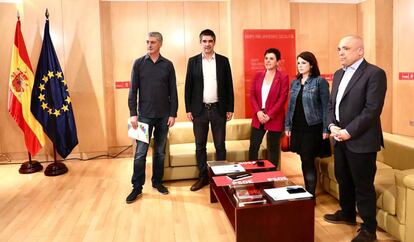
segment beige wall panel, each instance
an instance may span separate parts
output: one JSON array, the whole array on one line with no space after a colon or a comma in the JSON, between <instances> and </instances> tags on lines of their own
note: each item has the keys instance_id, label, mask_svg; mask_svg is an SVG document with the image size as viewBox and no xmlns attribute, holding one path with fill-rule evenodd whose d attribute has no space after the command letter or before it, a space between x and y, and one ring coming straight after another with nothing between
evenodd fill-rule
<instances>
[{"instance_id":1,"label":"beige wall panel","mask_svg":"<svg viewBox=\"0 0 414 242\"><path fill-rule=\"evenodd\" d=\"M350 4L325 4L303 3L291 3L291 22L292 28L296 29L297 46L296 44L297 53L307 50L314 53L318 60L319 66L322 74L332 74L340 67L338 59L337 48L338 43L342 36L349 34L356 34L357 30L357 9L356 5Z\"/></svg>"},{"instance_id":2,"label":"beige wall panel","mask_svg":"<svg viewBox=\"0 0 414 242\"><path fill-rule=\"evenodd\" d=\"M358 27L357 34L362 37L363 37L364 41L365 52L364 56L367 61L372 63L376 62L376 28L375 29L376 21L376 7L375 0L369 0L357 5L357 13Z\"/></svg>"},{"instance_id":3,"label":"beige wall panel","mask_svg":"<svg viewBox=\"0 0 414 242\"><path fill-rule=\"evenodd\" d=\"M296 55L303 51L310 51L314 53L319 63L319 66L321 73L330 73L328 67L330 50L336 48L333 46L329 48L329 24L328 20L329 14L329 4L292 4L291 12L295 17L291 17L292 28L296 29Z\"/></svg>"},{"instance_id":4,"label":"beige wall panel","mask_svg":"<svg viewBox=\"0 0 414 242\"><path fill-rule=\"evenodd\" d=\"M99 0L92 0L84 1L62 0L63 16L64 52L66 63L65 79L68 81L69 90L73 101L73 107L77 126L79 142L77 149L80 153L89 152L106 152L108 148L106 128L106 120L105 97L103 81L100 23Z\"/></svg>"},{"instance_id":5,"label":"beige wall panel","mask_svg":"<svg viewBox=\"0 0 414 242\"><path fill-rule=\"evenodd\" d=\"M393 1L385 0L376 0L375 4L375 8L376 14L375 13L376 49L376 64L385 70L387 77L387 92L384 106L383 111L381 117L382 123L382 127L384 131L392 133L392 119L393 111L392 113L393 93L393 59L389 57L393 55Z\"/></svg>"},{"instance_id":6,"label":"beige wall panel","mask_svg":"<svg viewBox=\"0 0 414 242\"><path fill-rule=\"evenodd\" d=\"M218 2L184 2L184 15L185 37L185 51L186 63L189 58L201 52L201 48L199 40L199 33L203 30L208 28L214 31L216 35L216 43L215 50L219 53L224 54L222 50L225 49L227 43L225 39L223 39L220 27L220 8Z\"/></svg>"},{"instance_id":7,"label":"beige wall panel","mask_svg":"<svg viewBox=\"0 0 414 242\"><path fill-rule=\"evenodd\" d=\"M219 30L220 43L217 43L217 51L220 51L220 53L226 56L230 59L230 63L232 59L231 50L231 38L232 40L231 31L231 24L230 19L231 15L230 10L230 2L220 2L219 5Z\"/></svg>"},{"instance_id":8,"label":"beige wall panel","mask_svg":"<svg viewBox=\"0 0 414 242\"><path fill-rule=\"evenodd\" d=\"M260 8L261 6L260 16L255 16L261 19L261 28L266 29L290 29L290 10L289 12L290 7L289 0L260 0Z\"/></svg>"},{"instance_id":9,"label":"beige wall panel","mask_svg":"<svg viewBox=\"0 0 414 242\"><path fill-rule=\"evenodd\" d=\"M232 38L231 42L232 46L232 61L231 63L232 67L234 92L235 96L235 118L241 118L245 117L245 100L244 69L243 30L246 29L261 29L261 21L259 17L261 9L257 1L240 0L238 1L231 1L231 33Z\"/></svg>"},{"instance_id":10,"label":"beige wall panel","mask_svg":"<svg viewBox=\"0 0 414 242\"><path fill-rule=\"evenodd\" d=\"M329 43L327 47L329 50L329 58L328 69L333 73L340 68L338 57L337 47L340 40L343 36L351 34L357 34L357 5L351 4L329 4L329 16L327 21L329 23L327 31L329 40Z\"/></svg>"},{"instance_id":11,"label":"beige wall panel","mask_svg":"<svg viewBox=\"0 0 414 242\"><path fill-rule=\"evenodd\" d=\"M145 41L148 33L147 26L147 3L143 2L100 2L101 12L102 50L103 56L104 76L107 116L108 143L110 147L130 145L132 141L127 136L127 127L126 123L129 116L128 101L128 93L129 89L115 89L115 83L118 81L130 81L130 77L133 61L146 53L146 45Z\"/></svg>"},{"instance_id":12,"label":"beige wall panel","mask_svg":"<svg viewBox=\"0 0 414 242\"><path fill-rule=\"evenodd\" d=\"M414 105L412 105L414 100L413 96L414 90L414 80L399 80L398 76L399 72L414 72L414 63L412 60L412 44L414 41L414 29L411 24L414 23L414 1L406 0L395 0L394 3L394 50L394 54L393 97L395 97L393 100L393 118L392 123L393 129L393 133L414 136L414 126L409 124L414 122Z\"/></svg>"},{"instance_id":13,"label":"beige wall panel","mask_svg":"<svg viewBox=\"0 0 414 242\"><path fill-rule=\"evenodd\" d=\"M112 29L111 2L100 2L100 11L101 27L100 25L101 32L102 54L103 74L105 98L105 106L107 111L106 120L107 125L106 129L108 137L108 146L114 146L117 142L117 137L116 122L115 120L117 116L116 113L117 109L115 109L115 99L116 93L115 86L113 65L118 62L114 62L112 56L115 55L113 47L113 41L111 37ZM125 79L126 82L129 79Z\"/></svg>"}]
</instances>

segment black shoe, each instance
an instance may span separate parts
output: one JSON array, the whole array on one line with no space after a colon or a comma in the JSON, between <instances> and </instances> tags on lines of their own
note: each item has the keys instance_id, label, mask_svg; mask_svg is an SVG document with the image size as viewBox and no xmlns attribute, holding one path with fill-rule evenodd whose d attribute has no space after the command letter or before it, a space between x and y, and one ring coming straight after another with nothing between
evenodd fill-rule
<instances>
[{"instance_id":1,"label":"black shoe","mask_svg":"<svg viewBox=\"0 0 414 242\"><path fill-rule=\"evenodd\" d=\"M197 182L192 185L190 189L191 191L195 191L199 190L205 186L209 184L208 178L199 178Z\"/></svg>"},{"instance_id":2,"label":"black shoe","mask_svg":"<svg viewBox=\"0 0 414 242\"><path fill-rule=\"evenodd\" d=\"M324 216L324 220L331 223L338 224L356 225L356 217L350 218L344 216L342 211L340 209L333 214L325 214Z\"/></svg>"},{"instance_id":3,"label":"black shoe","mask_svg":"<svg viewBox=\"0 0 414 242\"><path fill-rule=\"evenodd\" d=\"M126 201L127 204L133 203L137 198L142 196L142 189L133 189L131 193L127 196Z\"/></svg>"},{"instance_id":4,"label":"black shoe","mask_svg":"<svg viewBox=\"0 0 414 242\"><path fill-rule=\"evenodd\" d=\"M169 193L169 192L167 188L168 187L166 187L161 184L159 185L153 185L153 188L157 189L159 193L163 194L164 195L170 194Z\"/></svg>"},{"instance_id":5,"label":"black shoe","mask_svg":"<svg viewBox=\"0 0 414 242\"><path fill-rule=\"evenodd\" d=\"M377 237L375 232L373 233L370 232L364 229L360 229L359 228L357 236L350 242L371 242L376 241Z\"/></svg>"}]
</instances>

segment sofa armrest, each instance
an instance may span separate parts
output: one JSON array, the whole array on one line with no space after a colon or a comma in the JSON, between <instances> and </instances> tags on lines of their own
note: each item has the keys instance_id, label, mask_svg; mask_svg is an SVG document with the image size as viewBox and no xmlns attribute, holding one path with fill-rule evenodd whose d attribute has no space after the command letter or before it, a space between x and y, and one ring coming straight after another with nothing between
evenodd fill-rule
<instances>
[{"instance_id":1,"label":"sofa armrest","mask_svg":"<svg viewBox=\"0 0 414 242\"><path fill-rule=\"evenodd\" d=\"M413 174L407 175L404 179L403 181L404 185L408 188L406 189L410 189L414 191L414 172L413 173ZM413 170L412 168L412 171L414 171L414 168Z\"/></svg>"},{"instance_id":2,"label":"sofa armrest","mask_svg":"<svg viewBox=\"0 0 414 242\"><path fill-rule=\"evenodd\" d=\"M412 223L414 223L414 169L409 169L407 170L396 170L395 175L395 182L397 191L396 198L396 212L398 220L402 224L406 224L407 220L411 220Z\"/></svg>"}]
</instances>

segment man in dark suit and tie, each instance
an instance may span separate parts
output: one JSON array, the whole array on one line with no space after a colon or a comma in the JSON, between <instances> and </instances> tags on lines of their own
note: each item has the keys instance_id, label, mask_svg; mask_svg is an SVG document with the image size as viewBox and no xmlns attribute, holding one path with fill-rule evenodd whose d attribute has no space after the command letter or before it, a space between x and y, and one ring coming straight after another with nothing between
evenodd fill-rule
<instances>
[{"instance_id":1,"label":"man in dark suit and tie","mask_svg":"<svg viewBox=\"0 0 414 242\"><path fill-rule=\"evenodd\" d=\"M199 173L199 180L191 187L190 191L196 191L208 184L207 169L207 157L206 146L209 127L210 123L216 152L216 160L226 160L226 155L225 142L226 122L232 119L234 108L234 97L231 70L229 62L227 58L214 52L216 37L212 30L206 29L201 32L199 36L202 53L190 58L188 63L185 86L185 102L187 117L193 124L193 130L195 138L196 148L196 156Z\"/></svg>"},{"instance_id":2,"label":"man in dark suit and tie","mask_svg":"<svg viewBox=\"0 0 414 242\"><path fill-rule=\"evenodd\" d=\"M343 68L335 72L330 100L328 106L328 126L334 139L335 175L339 185L340 205L341 209L333 214L327 214L323 217L327 222L356 225L356 213L355 204L363 221L359 232L352 242L376 241L376 195L374 185L374 179L376 171L376 155L383 145L383 140L380 117L384 102L387 87L386 74L382 69L369 63L363 58L364 54L363 39L357 36L346 36L340 41L338 49L340 62Z\"/></svg>"}]
</instances>

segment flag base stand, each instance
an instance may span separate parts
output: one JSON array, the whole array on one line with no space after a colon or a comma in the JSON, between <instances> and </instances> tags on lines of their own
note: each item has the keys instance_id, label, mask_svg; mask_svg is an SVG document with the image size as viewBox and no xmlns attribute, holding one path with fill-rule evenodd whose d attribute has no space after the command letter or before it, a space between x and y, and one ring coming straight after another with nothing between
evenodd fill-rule
<instances>
[{"instance_id":1,"label":"flag base stand","mask_svg":"<svg viewBox=\"0 0 414 242\"><path fill-rule=\"evenodd\" d=\"M55 161L51 164L48 165L45 170L44 173L46 176L56 176L64 174L68 172L68 168L67 167L64 163Z\"/></svg>"},{"instance_id":2,"label":"flag base stand","mask_svg":"<svg viewBox=\"0 0 414 242\"><path fill-rule=\"evenodd\" d=\"M28 161L23 163L20 168L19 171L20 174L29 174L41 171L43 168L43 167L40 162L39 162L35 160L30 160Z\"/></svg>"}]
</instances>

